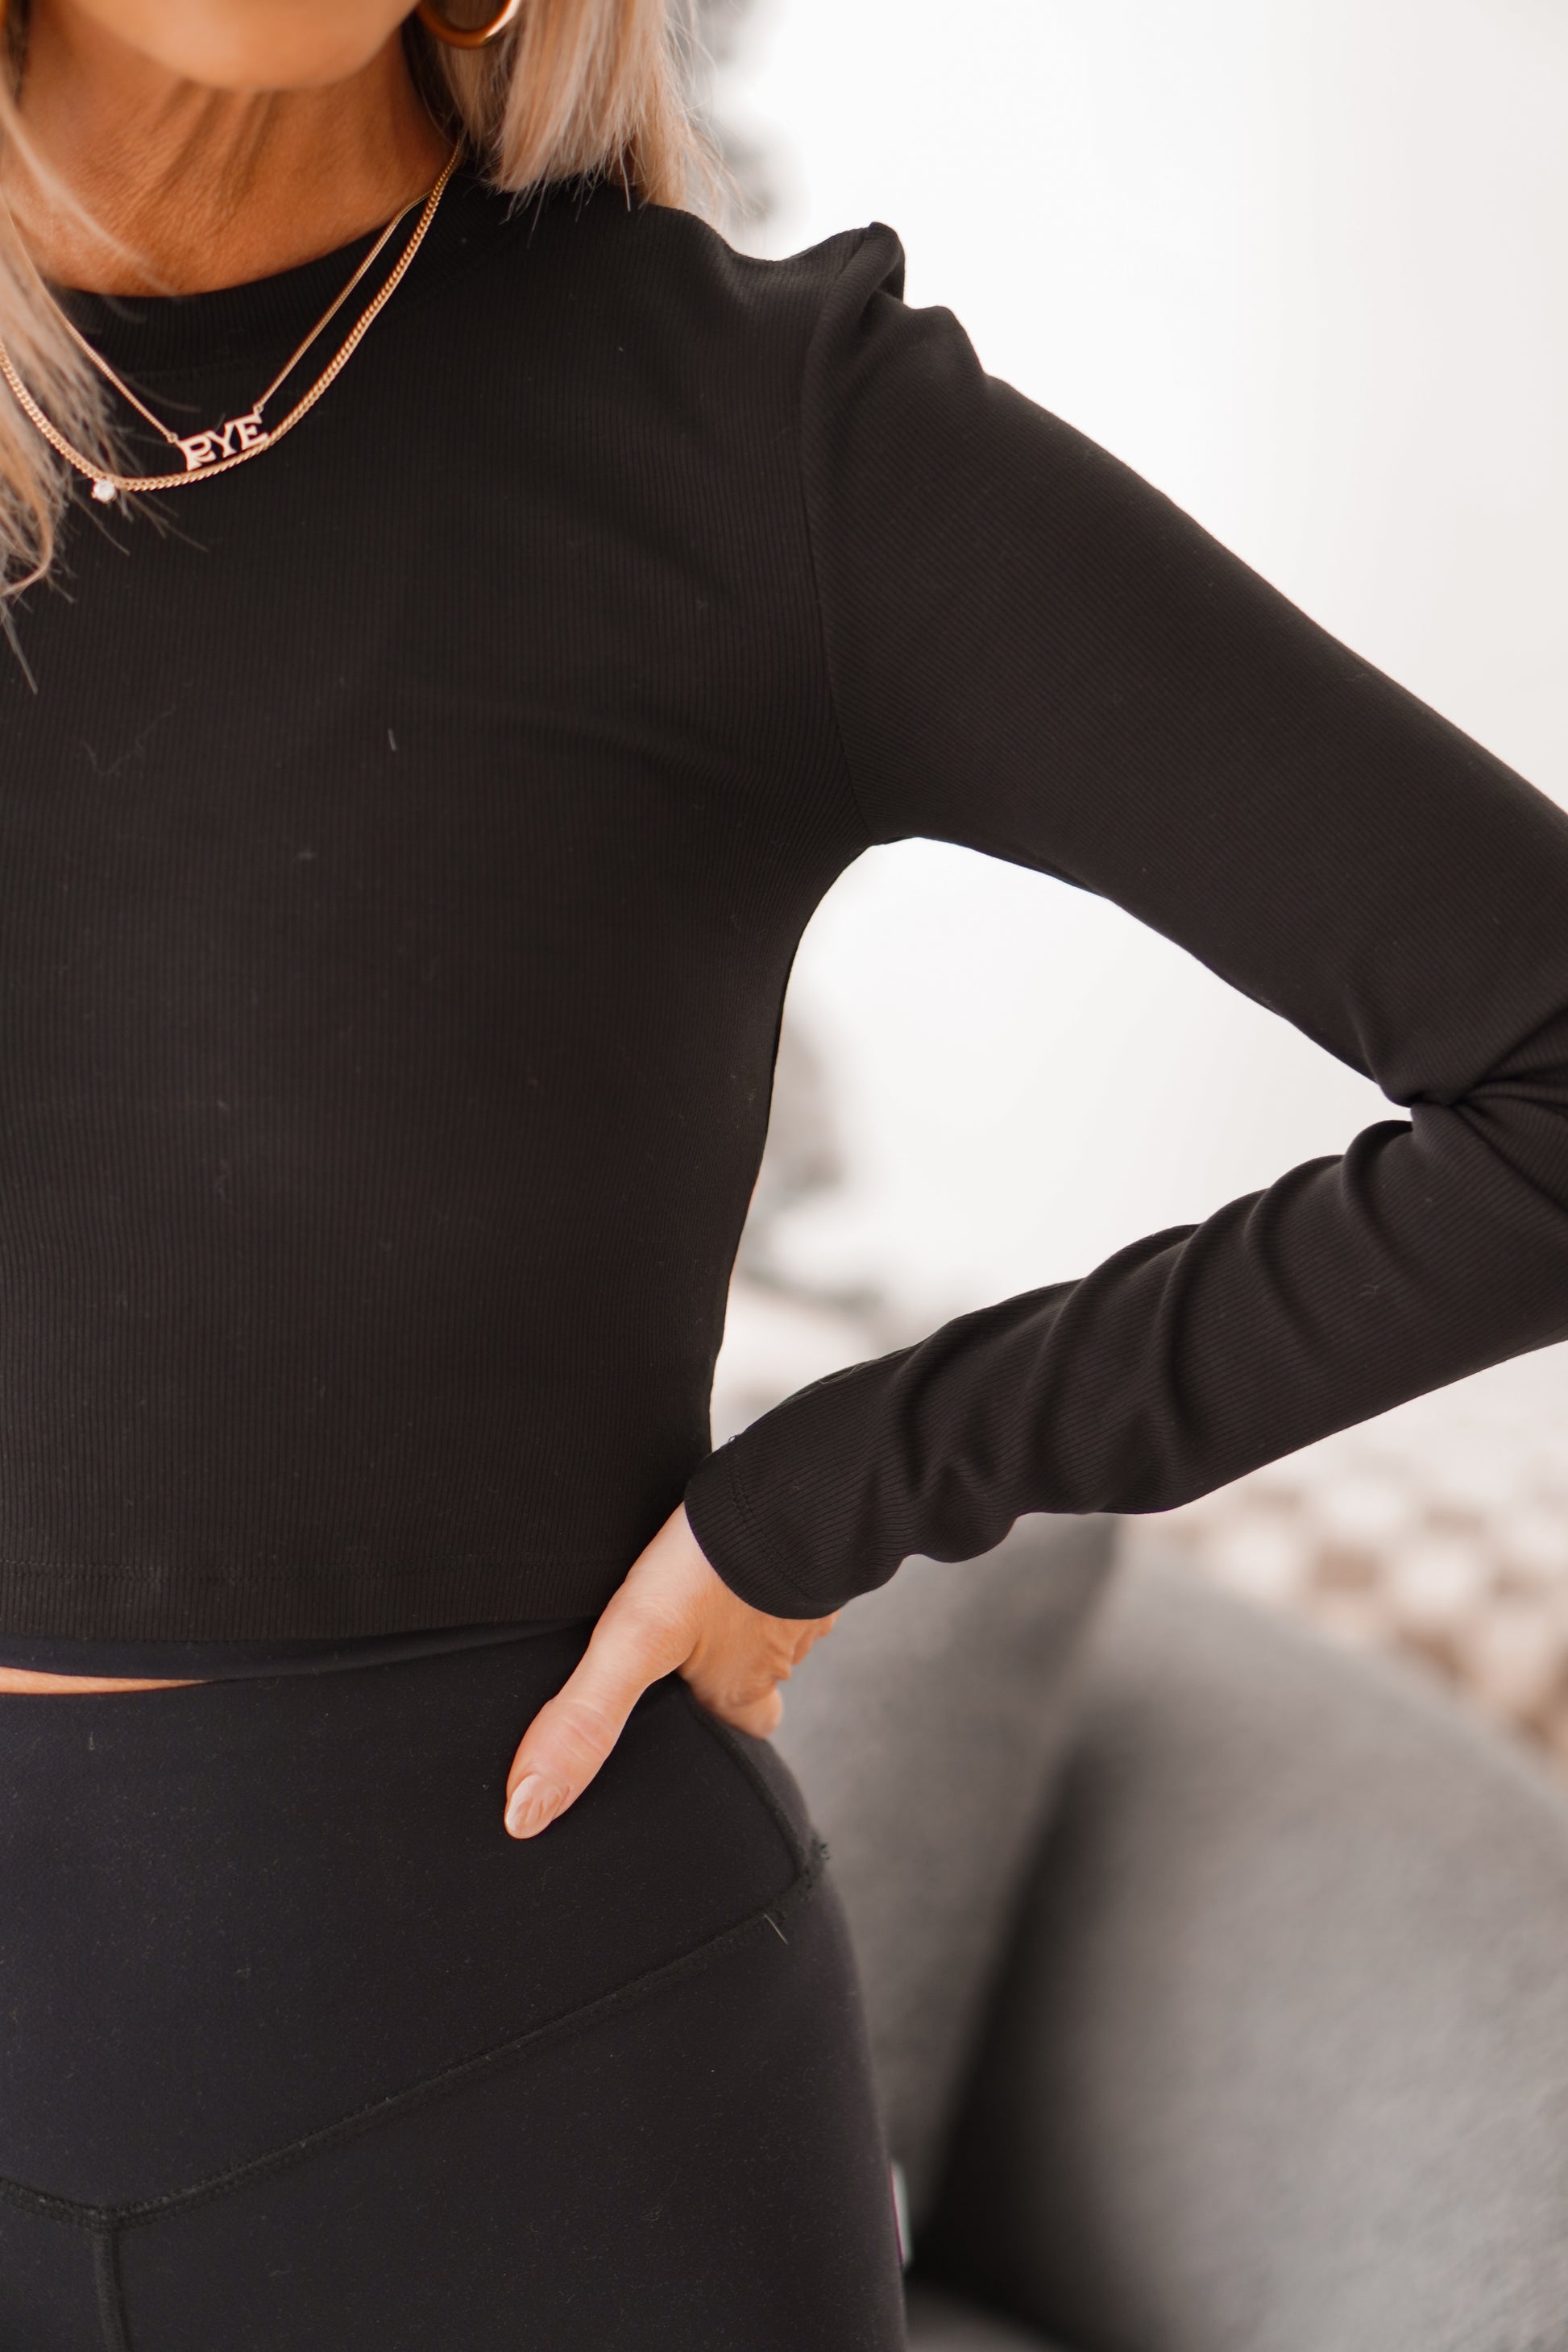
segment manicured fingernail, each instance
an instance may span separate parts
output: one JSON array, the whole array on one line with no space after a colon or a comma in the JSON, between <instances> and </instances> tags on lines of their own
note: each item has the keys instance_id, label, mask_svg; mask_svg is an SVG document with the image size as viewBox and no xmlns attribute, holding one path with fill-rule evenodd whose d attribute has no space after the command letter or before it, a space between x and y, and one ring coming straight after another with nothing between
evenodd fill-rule
<instances>
[{"instance_id":1,"label":"manicured fingernail","mask_svg":"<svg viewBox=\"0 0 1568 2352\"><path fill-rule=\"evenodd\" d=\"M531 1773L525 1776L515 1787L506 1806L505 1822L508 1832L515 1837L525 1837L534 1834L550 1822L561 1807L562 1790L540 1775Z\"/></svg>"}]
</instances>

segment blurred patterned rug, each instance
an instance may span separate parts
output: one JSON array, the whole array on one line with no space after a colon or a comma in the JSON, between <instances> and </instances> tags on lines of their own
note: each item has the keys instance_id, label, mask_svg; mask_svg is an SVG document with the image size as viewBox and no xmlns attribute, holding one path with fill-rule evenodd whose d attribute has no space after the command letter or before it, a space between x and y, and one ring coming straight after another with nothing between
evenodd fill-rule
<instances>
[{"instance_id":1,"label":"blurred patterned rug","mask_svg":"<svg viewBox=\"0 0 1568 2352\"><path fill-rule=\"evenodd\" d=\"M1458 1696L1568 1765L1568 1346L1557 1346L1489 1370L1313 1445L1175 1511L1124 1520L1127 1550L1176 1561L1251 1600L1294 1612L1344 1643L1402 1654L1438 1675Z\"/></svg>"}]
</instances>

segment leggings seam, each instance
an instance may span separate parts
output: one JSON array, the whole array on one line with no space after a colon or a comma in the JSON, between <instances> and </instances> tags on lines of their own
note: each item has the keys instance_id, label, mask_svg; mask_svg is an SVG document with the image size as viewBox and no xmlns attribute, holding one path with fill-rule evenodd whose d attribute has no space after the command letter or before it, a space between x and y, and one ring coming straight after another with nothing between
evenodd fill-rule
<instances>
[{"instance_id":1,"label":"leggings seam","mask_svg":"<svg viewBox=\"0 0 1568 2352\"><path fill-rule=\"evenodd\" d=\"M106 2352L132 2352L120 2268L118 2231L111 2227L96 2230L93 2253L96 2290Z\"/></svg>"},{"instance_id":2,"label":"leggings seam","mask_svg":"<svg viewBox=\"0 0 1568 2352\"><path fill-rule=\"evenodd\" d=\"M821 1877L826 1849L815 1840L793 1879L780 1894L711 1937L605 1994L356 2109L299 2137L181 2190L117 2205L84 2203L0 2175L0 2200L95 2231L108 2242L99 2259L100 2300L107 2328L112 2315L121 2334L106 2337L115 2352L130 2352L118 2306L117 2232L211 2200L231 2189L282 2170L329 2146L340 2145L426 2102L468 2084L567 2035L597 2024L626 2007L711 1965L767 1927L783 1936L777 1922L810 1895ZM116 2302L105 2299L110 2287Z\"/></svg>"}]
</instances>

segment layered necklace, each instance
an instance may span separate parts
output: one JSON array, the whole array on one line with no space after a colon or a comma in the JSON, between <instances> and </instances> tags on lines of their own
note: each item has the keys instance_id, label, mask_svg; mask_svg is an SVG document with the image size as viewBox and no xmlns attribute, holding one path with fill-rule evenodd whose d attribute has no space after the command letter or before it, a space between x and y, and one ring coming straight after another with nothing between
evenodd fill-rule
<instances>
[{"instance_id":1,"label":"layered necklace","mask_svg":"<svg viewBox=\"0 0 1568 2352\"><path fill-rule=\"evenodd\" d=\"M159 475L130 477L109 471L76 449L46 415L26 386L4 342L0 339L0 373L25 414L58 455L90 482L92 499L109 504L121 494L178 488L224 473L273 447L319 400L339 374L405 273L432 221L441 195L464 151L459 141L425 199L416 198L385 226L337 298L248 410L197 433L178 436L143 404L79 331L58 303L54 304L65 327L94 367L184 460L182 468ZM365 277L415 207L421 206L416 223L393 268L327 366L301 397L274 425L264 423L265 408Z\"/></svg>"}]
</instances>

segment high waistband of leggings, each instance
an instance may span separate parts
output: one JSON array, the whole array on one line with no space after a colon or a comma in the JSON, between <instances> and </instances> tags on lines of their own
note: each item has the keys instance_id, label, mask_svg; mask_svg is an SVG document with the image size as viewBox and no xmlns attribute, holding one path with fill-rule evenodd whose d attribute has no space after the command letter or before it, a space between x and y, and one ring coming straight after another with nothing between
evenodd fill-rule
<instances>
[{"instance_id":1,"label":"high waistband of leggings","mask_svg":"<svg viewBox=\"0 0 1568 2352\"><path fill-rule=\"evenodd\" d=\"M538 1839L512 1841L501 1822L505 1778L522 1731L583 1654L585 1627L343 1673L102 1696L0 1696L0 1879L7 1890L0 1949L0 2195L57 2200L72 2213L134 2217L204 2193L248 2167L289 2161L326 2134L367 2128L395 2103L439 2095L477 2067L523 2062L540 2037L588 2029L607 2004L651 1996L671 1972L707 1965L739 1937L773 1932L816 1880L822 1856L797 1786L770 1745L721 1726L673 1675L643 1694L601 1774Z\"/></svg>"}]
</instances>

